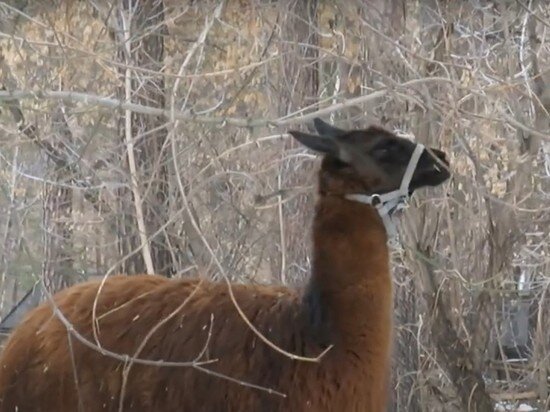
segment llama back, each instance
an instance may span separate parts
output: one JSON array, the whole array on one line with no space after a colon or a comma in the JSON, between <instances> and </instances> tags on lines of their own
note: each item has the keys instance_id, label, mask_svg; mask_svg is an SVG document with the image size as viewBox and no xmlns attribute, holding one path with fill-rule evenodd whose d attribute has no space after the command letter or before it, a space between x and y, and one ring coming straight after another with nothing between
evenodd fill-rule
<instances>
[{"instance_id":1,"label":"llama back","mask_svg":"<svg viewBox=\"0 0 550 412\"><path fill-rule=\"evenodd\" d=\"M166 367L135 364L107 356L89 348L73 337L69 340L65 325L53 314L49 303L43 304L30 313L10 338L0 360L0 385L1 411L38 411L65 410L78 410L80 400L83 410L118 410L122 392L124 410L206 410L203 405L208 404L208 410L287 410L288 406L299 401L239 384L249 383L274 391L287 392L290 387L302 386L305 392L314 391L314 378L309 382L300 382L304 374L319 366L291 360L261 342L240 317L229 297L227 285L196 281L170 281L160 276L114 276L106 282L97 298L96 331L102 349L119 354L142 359L177 362L206 361L204 372L192 367ZM290 352L314 356L322 349L304 335L301 320L297 295L282 288L267 288L245 285L233 285L235 297L251 322L270 340ZM57 294L54 299L60 310L78 333L88 340L94 342L92 310L100 283L93 282L80 285ZM182 310L165 323L147 338L148 333L183 303ZM208 371L228 375L233 381L210 375Z\"/></svg>"},{"instance_id":2,"label":"llama back","mask_svg":"<svg viewBox=\"0 0 550 412\"><path fill-rule=\"evenodd\" d=\"M78 388L81 392L88 387L86 373L75 374L73 366L82 363L88 358L98 357L91 351L86 356L83 346L73 338L69 341L67 328L55 317L49 302L45 302L30 312L8 339L0 358L0 411L42 411L70 409L69 405L77 407L77 392L76 379L79 383ZM89 337L91 330L91 309L98 287L98 282L87 282L62 291L53 297L56 305L80 334ZM160 277L140 277L140 282L125 282L123 276L116 276L108 284L102 297L107 298L107 294L119 293L124 290L126 296L144 291L167 280ZM111 303L106 298L103 302L105 306L111 305L125 296L111 297ZM62 398L64 405L59 405Z\"/></svg>"}]
</instances>

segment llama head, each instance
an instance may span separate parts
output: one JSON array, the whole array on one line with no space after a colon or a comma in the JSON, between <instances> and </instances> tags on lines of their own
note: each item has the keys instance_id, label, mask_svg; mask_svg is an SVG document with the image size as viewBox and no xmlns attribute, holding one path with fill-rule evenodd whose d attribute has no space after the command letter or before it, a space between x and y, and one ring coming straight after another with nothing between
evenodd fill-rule
<instances>
[{"instance_id":1,"label":"llama head","mask_svg":"<svg viewBox=\"0 0 550 412\"><path fill-rule=\"evenodd\" d=\"M319 189L322 194L345 195L354 193L373 194L381 194L397 190L401 184L414 151L417 145L412 141L399 137L383 128L372 126L364 130L344 130L330 125L316 117L314 124L318 135L295 131L288 132L305 146L324 155L321 168ZM409 185L409 194L419 187L439 185L449 178L448 163L445 153L434 148L423 151L417 163Z\"/></svg>"}]
</instances>

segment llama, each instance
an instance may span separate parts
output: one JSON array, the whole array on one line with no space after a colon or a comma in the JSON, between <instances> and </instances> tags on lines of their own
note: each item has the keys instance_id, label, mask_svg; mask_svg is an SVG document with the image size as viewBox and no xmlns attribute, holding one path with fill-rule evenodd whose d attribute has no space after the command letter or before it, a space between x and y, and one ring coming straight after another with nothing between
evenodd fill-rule
<instances>
[{"instance_id":1,"label":"llama","mask_svg":"<svg viewBox=\"0 0 550 412\"><path fill-rule=\"evenodd\" d=\"M387 403L392 333L392 281L390 271L386 228L389 216L403 198L422 186L437 186L449 178L448 163L444 153L436 149L427 150L380 127L348 131L334 127L317 118L313 121L318 135L295 131L288 132L299 142L323 156L318 177L318 197L313 224L313 255L311 276L304 288L297 290L285 287L232 284L231 290L241 312L237 311L227 283L195 279L178 280L146 275L109 277L105 282L91 281L67 288L53 297L58 313L49 301L32 310L13 332L0 358L0 411L266 411L384 411ZM211 361L197 366L179 367L158 363L194 361ZM77 338L77 334L98 346L94 349ZM132 363L125 355L150 362ZM269 339L271 346L259 337L259 333ZM243 321L243 313L256 330Z\"/></svg>"}]
</instances>

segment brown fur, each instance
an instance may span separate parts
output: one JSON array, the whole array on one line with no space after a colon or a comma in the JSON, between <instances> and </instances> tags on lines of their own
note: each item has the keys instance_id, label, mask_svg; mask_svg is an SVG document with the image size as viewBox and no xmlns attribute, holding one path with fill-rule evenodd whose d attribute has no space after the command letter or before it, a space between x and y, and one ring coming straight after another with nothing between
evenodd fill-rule
<instances>
[{"instance_id":1,"label":"brown fur","mask_svg":"<svg viewBox=\"0 0 550 412\"><path fill-rule=\"evenodd\" d=\"M381 411L386 409L392 326L392 289L385 230L378 214L372 207L343 199L350 176L341 177L341 167L325 159L320 176L320 199L316 208L313 232L314 251L312 276L304 292L287 288L235 284L231 287L242 310L259 331L284 350L303 356L317 357L330 343L335 346L317 363L293 360L275 351L260 340L241 318L229 297L227 284L196 280L171 280L157 276L115 276L108 279L99 294L97 308L99 338L102 348L133 357L145 337L153 327L193 294L181 311L153 334L137 357L142 359L190 362L200 354L211 332L204 358L218 360L205 367L233 378L284 393L286 397L244 386L189 367L132 366L123 392L124 363L90 349L69 335L64 325L53 313L49 302L33 310L13 333L0 359L0 411L78 411L117 411L121 394L125 411ZM79 333L93 342L92 307L100 282L88 282L66 289L55 296L56 305Z\"/></svg>"}]
</instances>

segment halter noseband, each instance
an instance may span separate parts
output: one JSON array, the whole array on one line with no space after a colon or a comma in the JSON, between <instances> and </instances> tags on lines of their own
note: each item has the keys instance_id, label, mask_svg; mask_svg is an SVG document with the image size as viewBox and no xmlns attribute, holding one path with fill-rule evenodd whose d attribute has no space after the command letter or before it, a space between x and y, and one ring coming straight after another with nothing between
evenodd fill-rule
<instances>
[{"instance_id":1,"label":"halter noseband","mask_svg":"<svg viewBox=\"0 0 550 412\"><path fill-rule=\"evenodd\" d=\"M392 218L394 212L403 208L409 196L409 187L410 183L419 161L421 155L425 148L423 144L417 144L408 164L407 168L403 176L399 189L387 193L366 195L367 194L350 194L345 196L346 199L370 205L376 208L385 226L389 238L394 238L397 234L397 230Z\"/></svg>"}]
</instances>

